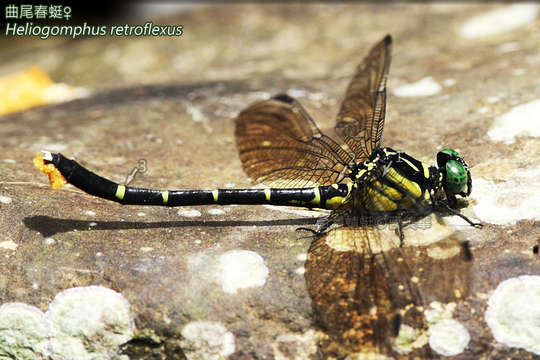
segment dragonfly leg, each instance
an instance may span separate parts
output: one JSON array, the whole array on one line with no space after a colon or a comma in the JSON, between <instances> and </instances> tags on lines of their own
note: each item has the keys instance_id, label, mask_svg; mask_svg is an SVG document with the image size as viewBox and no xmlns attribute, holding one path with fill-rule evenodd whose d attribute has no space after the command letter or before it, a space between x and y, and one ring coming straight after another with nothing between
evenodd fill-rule
<instances>
[{"instance_id":1,"label":"dragonfly leg","mask_svg":"<svg viewBox=\"0 0 540 360\"><path fill-rule=\"evenodd\" d=\"M398 230L400 242L400 248L402 248L404 239L403 225L402 218L400 217L398 217Z\"/></svg>"},{"instance_id":2,"label":"dragonfly leg","mask_svg":"<svg viewBox=\"0 0 540 360\"><path fill-rule=\"evenodd\" d=\"M482 228L484 225L481 223L474 222L471 220L466 216L462 214L458 211L449 206L448 204L444 203L443 204L444 208L451 213L460 217L466 221L470 225L476 228Z\"/></svg>"}]
</instances>

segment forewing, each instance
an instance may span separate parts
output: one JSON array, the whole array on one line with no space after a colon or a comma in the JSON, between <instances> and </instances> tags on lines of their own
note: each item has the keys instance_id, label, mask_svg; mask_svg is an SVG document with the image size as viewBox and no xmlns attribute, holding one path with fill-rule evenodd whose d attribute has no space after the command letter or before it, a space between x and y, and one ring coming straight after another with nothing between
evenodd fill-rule
<instances>
[{"instance_id":1,"label":"forewing","mask_svg":"<svg viewBox=\"0 0 540 360\"><path fill-rule=\"evenodd\" d=\"M240 158L244 170L254 183L263 183L277 187L306 187L318 185L327 185L339 182L349 173L348 165L353 158L338 143L321 133L311 118L300 104L290 96L282 94L265 101L255 103L240 113L236 120L235 135Z\"/></svg>"},{"instance_id":2,"label":"forewing","mask_svg":"<svg viewBox=\"0 0 540 360\"><path fill-rule=\"evenodd\" d=\"M355 154L357 162L367 159L373 150L380 146L384 124L386 108L386 83L390 64L392 40L389 34L373 48L358 67L355 75L348 87L339 111L335 128L337 133L345 142Z\"/></svg>"}]
</instances>

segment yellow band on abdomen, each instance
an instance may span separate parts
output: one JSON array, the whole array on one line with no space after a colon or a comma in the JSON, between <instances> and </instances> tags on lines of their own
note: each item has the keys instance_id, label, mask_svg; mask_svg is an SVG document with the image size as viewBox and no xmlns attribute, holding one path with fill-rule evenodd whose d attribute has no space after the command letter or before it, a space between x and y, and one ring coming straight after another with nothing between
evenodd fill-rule
<instances>
[{"instance_id":1,"label":"yellow band on abdomen","mask_svg":"<svg viewBox=\"0 0 540 360\"><path fill-rule=\"evenodd\" d=\"M168 198L169 192L167 191L162 191L161 195L162 193L163 204L167 204L168 202Z\"/></svg>"},{"instance_id":2,"label":"yellow band on abdomen","mask_svg":"<svg viewBox=\"0 0 540 360\"><path fill-rule=\"evenodd\" d=\"M116 198L120 200L124 200L123 199L125 195L125 186L123 185L118 185L115 195Z\"/></svg>"}]
</instances>

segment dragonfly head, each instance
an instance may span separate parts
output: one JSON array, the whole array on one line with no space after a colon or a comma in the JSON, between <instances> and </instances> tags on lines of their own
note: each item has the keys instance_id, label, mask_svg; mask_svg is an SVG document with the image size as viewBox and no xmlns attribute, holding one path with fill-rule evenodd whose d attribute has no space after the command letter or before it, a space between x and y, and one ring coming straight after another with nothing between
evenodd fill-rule
<instances>
[{"instance_id":1,"label":"dragonfly head","mask_svg":"<svg viewBox=\"0 0 540 360\"><path fill-rule=\"evenodd\" d=\"M465 161L459 155L455 150L446 148L437 153L437 162L439 169L443 175L442 186L451 205L455 204L456 200L455 196L458 195L465 197L470 195L472 187L472 182L469 168Z\"/></svg>"}]
</instances>

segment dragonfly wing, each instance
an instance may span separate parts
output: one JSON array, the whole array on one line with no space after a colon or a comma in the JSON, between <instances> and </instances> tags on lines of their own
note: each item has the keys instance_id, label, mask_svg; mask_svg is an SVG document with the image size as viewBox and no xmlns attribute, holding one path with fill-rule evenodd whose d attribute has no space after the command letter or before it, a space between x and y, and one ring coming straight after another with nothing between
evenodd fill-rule
<instances>
[{"instance_id":1,"label":"dragonfly wing","mask_svg":"<svg viewBox=\"0 0 540 360\"><path fill-rule=\"evenodd\" d=\"M348 165L353 157L348 153L336 142L321 132L303 107L292 97L282 94L265 101L255 103L240 113L236 120L235 135L240 158L244 170L255 183L265 183L277 187L307 187L319 185L328 185L339 182L349 173Z\"/></svg>"},{"instance_id":2,"label":"dragonfly wing","mask_svg":"<svg viewBox=\"0 0 540 360\"><path fill-rule=\"evenodd\" d=\"M342 224L353 226L328 230L313 241L308 253L305 276L308 291L312 299L312 307L316 318L329 335L329 339L321 348L326 356L340 358L345 354L368 351L403 358L432 358L431 349L426 345L427 325L424 312L432 302L459 304L470 297L472 256L466 242L461 245L455 234L446 234L441 240L431 243L432 238L441 232L441 225L433 224L430 216L414 221L405 220L405 243L401 246L398 234L398 224L390 217L354 217L350 206L335 211L331 216L343 218Z\"/></svg>"},{"instance_id":3,"label":"dragonfly wing","mask_svg":"<svg viewBox=\"0 0 540 360\"><path fill-rule=\"evenodd\" d=\"M385 233L375 227L337 228L324 234L313 242L309 250L305 276L308 290L312 299L312 306L316 317L329 336L329 342L323 345L322 351L328 356L340 357L346 354L358 352L369 352L391 354L395 352L394 341L402 323L420 330L424 328L423 315L417 308L423 303L419 287L411 280L413 276L399 247L399 238L389 230Z\"/></svg>"},{"instance_id":4,"label":"dragonfly wing","mask_svg":"<svg viewBox=\"0 0 540 360\"><path fill-rule=\"evenodd\" d=\"M367 159L373 150L380 146L384 124L386 108L386 84L390 65L392 40L389 34L373 48L358 67L355 74L346 91L345 98L342 103L338 114L335 129L338 134L355 154L357 162Z\"/></svg>"}]
</instances>

